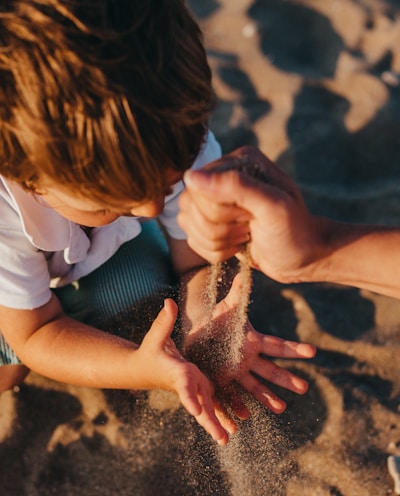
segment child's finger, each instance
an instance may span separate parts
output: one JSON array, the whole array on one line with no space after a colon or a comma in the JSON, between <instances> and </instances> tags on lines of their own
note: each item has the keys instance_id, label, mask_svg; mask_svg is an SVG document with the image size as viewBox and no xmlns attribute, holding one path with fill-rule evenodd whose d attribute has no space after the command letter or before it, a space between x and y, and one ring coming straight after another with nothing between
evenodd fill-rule
<instances>
[{"instance_id":1,"label":"child's finger","mask_svg":"<svg viewBox=\"0 0 400 496\"><path fill-rule=\"evenodd\" d=\"M249 373L240 378L238 381L242 386L254 396L254 398L264 405L268 408L275 413L279 414L284 412L286 408L286 403L281 399L266 386L263 384L251 374Z\"/></svg>"},{"instance_id":2,"label":"child's finger","mask_svg":"<svg viewBox=\"0 0 400 496\"><path fill-rule=\"evenodd\" d=\"M219 420L215 414L210 412L206 409L203 409L202 413L195 417L200 426L204 428L209 435L221 446L225 446L229 441L229 437L228 433L222 426Z\"/></svg>"},{"instance_id":3,"label":"child's finger","mask_svg":"<svg viewBox=\"0 0 400 496\"><path fill-rule=\"evenodd\" d=\"M188 412L195 417L198 423L211 435L214 440L223 446L227 443L229 438L227 432L229 426L224 424L216 413L212 399L214 391L212 384L208 380L197 368L195 365L192 364L192 373L185 374L185 378L177 385L177 390L181 403Z\"/></svg>"},{"instance_id":4,"label":"child's finger","mask_svg":"<svg viewBox=\"0 0 400 496\"><path fill-rule=\"evenodd\" d=\"M262 338L261 353L272 357L287 358L311 358L315 356L316 350L315 346L310 344L294 342L295 341L288 341L278 337L266 335Z\"/></svg>"},{"instance_id":5,"label":"child's finger","mask_svg":"<svg viewBox=\"0 0 400 496\"><path fill-rule=\"evenodd\" d=\"M207 390L201 390L201 386L198 395L198 403L200 406L200 412L196 414L196 409L192 409L192 405L191 401L187 401L188 399L182 398L182 403L189 413L190 413L195 417L197 422L204 428L219 445L225 445L229 442L229 437L225 426L223 426L223 421L215 412L213 403Z\"/></svg>"},{"instance_id":6,"label":"child's finger","mask_svg":"<svg viewBox=\"0 0 400 496\"><path fill-rule=\"evenodd\" d=\"M164 301L164 305L153 322L149 330L142 342L153 340L163 344L170 336L174 328L178 313L178 308L176 303L171 298L168 298Z\"/></svg>"},{"instance_id":7,"label":"child's finger","mask_svg":"<svg viewBox=\"0 0 400 496\"><path fill-rule=\"evenodd\" d=\"M278 386L289 390L298 394L304 394L308 389L308 384L306 380L277 365L269 360L261 358L253 363L250 371L257 376L262 378L267 381Z\"/></svg>"},{"instance_id":8,"label":"child's finger","mask_svg":"<svg viewBox=\"0 0 400 496\"><path fill-rule=\"evenodd\" d=\"M198 387L199 379L199 375L202 374L198 368L193 364L188 364L189 367L184 376L181 377L180 383L178 383L176 387L181 403L188 412L195 417L201 414L203 407L202 403L199 400ZM207 395L211 398L213 393L213 389L210 383L207 390L202 393Z\"/></svg>"},{"instance_id":9,"label":"child's finger","mask_svg":"<svg viewBox=\"0 0 400 496\"><path fill-rule=\"evenodd\" d=\"M228 308L233 308L238 305L243 297L243 283L244 285L243 275L239 272L234 278L230 289L227 295L224 299L224 304L228 306Z\"/></svg>"},{"instance_id":10,"label":"child's finger","mask_svg":"<svg viewBox=\"0 0 400 496\"><path fill-rule=\"evenodd\" d=\"M244 402L240 393L237 389L237 387L229 386L224 388L224 400L230 407L236 416L241 420L245 420L249 418L250 414L249 410Z\"/></svg>"},{"instance_id":11,"label":"child's finger","mask_svg":"<svg viewBox=\"0 0 400 496\"><path fill-rule=\"evenodd\" d=\"M232 435L236 433L238 428L237 424L233 419L228 416L225 410L220 402L215 397L213 400L215 414L218 419L223 427ZM240 416L237 417L241 418Z\"/></svg>"}]
</instances>

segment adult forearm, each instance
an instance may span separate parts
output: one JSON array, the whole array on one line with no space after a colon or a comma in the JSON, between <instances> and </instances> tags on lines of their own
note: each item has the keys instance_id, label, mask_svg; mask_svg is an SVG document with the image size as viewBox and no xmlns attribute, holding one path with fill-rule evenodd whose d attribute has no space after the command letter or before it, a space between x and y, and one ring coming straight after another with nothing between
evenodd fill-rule
<instances>
[{"instance_id":1,"label":"adult forearm","mask_svg":"<svg viewBox=\"0 0 400 496\"><path fill-rule=\"evenodd\" d=\"M319 251L326 254L305 269L300 279L304 281L314 282L323 281L349 285L369 290L393 297L400 297L400 229L380 226L356 225L337 222L327 219L319 219L321 238L325 247Z\"/></svg>"}]
</instances>

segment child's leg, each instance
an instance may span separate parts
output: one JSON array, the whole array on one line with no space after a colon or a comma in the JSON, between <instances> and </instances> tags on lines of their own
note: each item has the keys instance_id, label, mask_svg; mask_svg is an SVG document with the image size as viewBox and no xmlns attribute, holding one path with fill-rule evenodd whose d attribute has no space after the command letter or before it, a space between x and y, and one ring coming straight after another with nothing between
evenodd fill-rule
<instances>
[{"instance_id":1,"label":"child's leg","mask_svg":"<svg viewBox=\"0 0 400 496\"><path fill-rule=\"evenodd\" d=\"M0 333L0 392L10 389L22 382L30 370L23 365L14 352L9 346Z\"/></svg>"},{"instance_id":2,"label":"child's leg","mask_svg":"<svg viewBox=\"0 0 400 496\"><path fill-rule=\"evenodd\" d=\"M0 367L0 392L2 392L12 388L23 382L23 381L29 372L28 368L21 364L17 365L4 365Z\"/></svg>"}]
</instances>

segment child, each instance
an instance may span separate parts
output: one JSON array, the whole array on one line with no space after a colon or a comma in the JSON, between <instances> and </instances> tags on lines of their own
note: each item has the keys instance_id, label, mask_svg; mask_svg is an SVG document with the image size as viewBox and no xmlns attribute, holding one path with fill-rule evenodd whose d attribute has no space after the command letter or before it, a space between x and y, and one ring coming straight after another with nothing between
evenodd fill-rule
<instances>
[{"instance_id":1,"label":"child","mask_svg":"<svg viewBox=\"0 0 400 496\"><path fill-rule=\"evenodd\" d=\"M192 166L197 168L219 157L219 147L206 125L215 100L200 31L181 0L76 0L12 0L2 2L0 17L1 152L0 213L0 327L2 335L0 382L2 391L20 382L30 369L56 380L96 388L161 389L176 391L183 405L219 444L225 444L235 427L223 414L213 396L213 385L199 369L180 355L170 336L177 317L177 307L172 298L176 274L181 285L182 321L186 329L199 332L205 311L202 304L208 265L189 248L176 219L183 172ZM274 411L282 411L284 403L252 376L253 367L262 377L301 394L307 390L306 382L264 359L261 355L311 357L315 348L262 336L249 326L248 332L259 345L247 350L240 377L234 378ZM130 327L138 326L137 316L151 327L140 345L118 334L119 322L129 320ZM240 289L236 283L218 310L235 305Z\"/></svg>"}]
</instances>

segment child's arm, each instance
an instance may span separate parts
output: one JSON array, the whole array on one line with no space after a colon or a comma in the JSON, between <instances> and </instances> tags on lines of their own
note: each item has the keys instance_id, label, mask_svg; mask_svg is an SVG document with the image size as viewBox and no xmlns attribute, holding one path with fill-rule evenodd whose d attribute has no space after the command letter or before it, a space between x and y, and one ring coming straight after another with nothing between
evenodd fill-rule
<instances>
[{"instance_id":1,"label":"child's arm","mask_svg":"<svg viewBox=\"0 0 400 496\"><path fill-rule=\"evenodd\" d=\"M171 255L178 271L183 271L182 282L182 290L183 307L182 318L183 332L187 333L184 345L189 355L213 381L215 386L221 389L222 383L225 389L227 382L238 382L262 403L276 413L281 413L285 408L285 403L279 398L262 382L254 379L253 372L268 382L281 386L299 394L305 393L308 387L305 381L267 359L264 355L283 358L311 358L315 353L315 347L308 344L296 343L257 333L248 321L243 333L243 353L241 362L233 375L227 368L220 367L216 370L211 370L218 361L213 357L218 351L218 343L222 343L231 331L230 325L232 312L236 310L242 296L242 282L240 278L236 278L228 294L216 307L212 319L216 324L211 327L212 336L210 336L210 326L205 325L210 319L208 303L208 284L209 268L205 261L193 253L185 241L170 240ZM205 355L204 359L197 360L196 354L190 350L200 342ZM239 404L236 412L239 416L243 416L243 405ZM205 346L212 348L207 350Z\"/></svg>"},{"instance_id":2,"label":"child's arm","mask_svg":"<svg viewBox=\"0 0 400 496\"><path fill-rule=\"evenodd\" d=\"M164 306L140 346L76 321L65 315L57 298L53 296L48 304L33 310L18 310L0 306L0 327L7 341L25 365L35 371L52 379L82 386L101 388L144 389L162 389L174 391L178 394L183 405L219 444L226 444L228 440L226 429L233 431L234 423L228 423L212 400L213 388L210 382L199 370L196 366L186 361L179 353L170 337L177 315L177 305L171 300L166 300Z\"/></svg>"}]
</instances>

